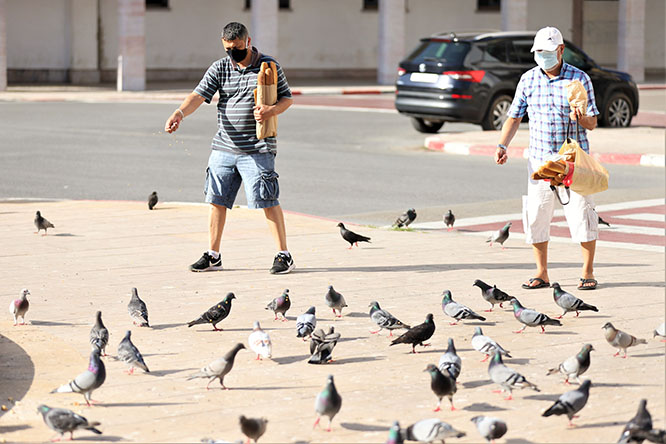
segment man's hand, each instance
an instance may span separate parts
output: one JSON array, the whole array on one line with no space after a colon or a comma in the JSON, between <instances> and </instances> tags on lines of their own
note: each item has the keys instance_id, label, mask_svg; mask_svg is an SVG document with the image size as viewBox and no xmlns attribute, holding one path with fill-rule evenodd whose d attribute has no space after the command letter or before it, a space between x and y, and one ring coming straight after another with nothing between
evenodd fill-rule
<instances>
[{"instance_id":1,"label":"man's hand","mask_svg":"<svg viewBox=\"0 0 666 444\"><path fill-rule=\"evenodd\" d=\"M570 113L570 119L574 121L576 121L581 117L583 116L582 112L577 108L574 108Z\"/></svg>"},{"instance_id":2,"label":"man's hand","mask_svg":"<svg viewBox=\"0 0 666 444\"><path fill-rule=\"evenodd\" d=\"M274 115L274 111L275 105L256 105L253 112L255 120L260 123L265 121L269 118Z\"/></svg>"},{"instance_id":3,"label":"man's hand","mask_svg":"<svg viewBox=\"0 0 666 444\"><path fill-rule=\"evenodd\" d=\"M176 110L168 119L165 124L165 130L167 133L171 133L175 132L178 128L183 119L182 111Z\"/></svg>"},{"instance_id":4,"label":"man's hand","mask_svg":"<svg viewBox=\"0 0 666 444\"><path fill-rule=\"evenodd\" d=\"M502 165L506 163L508 159L507 150L497 147L496 150L495 154L495 158L496 164L501 165Z\"/></svg>"}]
</instances>

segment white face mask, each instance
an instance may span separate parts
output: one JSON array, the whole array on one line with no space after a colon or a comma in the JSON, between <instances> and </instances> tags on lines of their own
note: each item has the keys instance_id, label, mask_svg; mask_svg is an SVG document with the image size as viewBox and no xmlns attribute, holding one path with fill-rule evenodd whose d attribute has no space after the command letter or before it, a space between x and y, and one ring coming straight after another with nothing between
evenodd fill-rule
<instances>
[{"instance_id":1,"label":"white face mask","mask_svg":"<svg viewBox=\"0 0 666 444\"><path fill-rule=\"evenodd\" d=\"M547 71L555 67L559 62L557 55L557 51L547 51L535 51L534 56L535 61L539 67L546 71Z\"/></svg>"}]
</instances>

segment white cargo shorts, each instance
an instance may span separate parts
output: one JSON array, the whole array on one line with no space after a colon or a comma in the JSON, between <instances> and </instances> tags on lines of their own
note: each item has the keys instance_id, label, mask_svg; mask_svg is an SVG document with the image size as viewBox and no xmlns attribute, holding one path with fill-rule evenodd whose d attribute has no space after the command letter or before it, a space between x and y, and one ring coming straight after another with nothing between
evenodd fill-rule
<instances>
[{"instance_id":1,"label":"white cargo shorts","mask_svg":"<svg viewBox=\"0 0 666 444\"><path fill-rule=\"evenodd\" d=\"M556 196L550 188L550 183L542 180L535 181L531 179L531 174L539 168L542 162L528 159L528 194L523 197L523 208L522 215L524 228L526 236L526 243L532 244L550 241L550 227L554 212L556 202L559 203ZM583 196L571 190L570 202L563 206L572 241L577 243L590 241L598 239L598 216L594 210L594 202L590 196ZM562 186L557 188L563 201L567 202L567 197Z\"/></svg>"}]
</instances>

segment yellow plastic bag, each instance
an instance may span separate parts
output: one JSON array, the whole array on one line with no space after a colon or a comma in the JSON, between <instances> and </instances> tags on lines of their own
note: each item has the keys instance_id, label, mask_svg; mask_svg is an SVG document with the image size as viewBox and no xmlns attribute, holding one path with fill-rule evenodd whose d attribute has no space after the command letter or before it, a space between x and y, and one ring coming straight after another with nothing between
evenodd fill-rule
<instances>
[{"instance_id":1,"label":"yellow plastic bag","mask_svg":"<svg viewBox=\"0 0 666 444\"><path fill-rule=\"evenodd\" d=\"M582 150L577 141L568 138L560 149L558 154L567 155L574 154L573 172L570 178L570 189L581 195L588 195L598 193L608 189L609 173L598 161Z\"/></svg>"}]
</instances>

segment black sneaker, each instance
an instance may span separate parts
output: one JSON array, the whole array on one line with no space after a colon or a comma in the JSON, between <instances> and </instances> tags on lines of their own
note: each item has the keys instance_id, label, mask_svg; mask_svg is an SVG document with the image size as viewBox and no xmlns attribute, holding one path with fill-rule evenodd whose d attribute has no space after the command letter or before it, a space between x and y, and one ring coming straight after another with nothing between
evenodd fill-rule
<instances>
[{"instance_id":1,"label":"black sneaker","mask_svg":"<svg viewBox=\"0 0 666 444\"><path fill-rule=\"evenodd\" d=\"M275 257L273 265L269 272L272 274L286 274L293 270L295 267L293 260L290 254L286 254L279 252Z\"/></svg>"},{"instance_id":2,"label":"black sneaker","mask_svg":"<svg viewBox=\"0 0 666 444\"><path fill-rule=\"evenodd\" d=\"M190 270L194 272L198 272L213 271L221 270L224 268L222 266L221 255L215 260L208 252L204 252L201 258L196 262L190 266Z\"/></svg>"}]
</instances>

